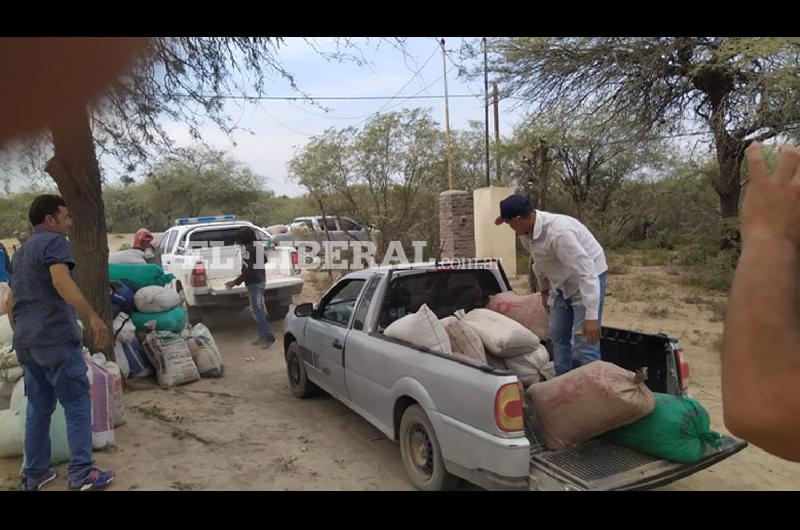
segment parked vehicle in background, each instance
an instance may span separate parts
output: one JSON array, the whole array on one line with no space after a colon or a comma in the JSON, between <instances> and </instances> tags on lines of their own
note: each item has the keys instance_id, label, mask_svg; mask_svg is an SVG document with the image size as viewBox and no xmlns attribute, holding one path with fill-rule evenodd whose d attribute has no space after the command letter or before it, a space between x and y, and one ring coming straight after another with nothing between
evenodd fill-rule
<instances>
[{"instance_id":1,"label":"parked vehicle in background","mask_svg":"<svg viewBox=\"0 0 800 530\"><path fill-rule=\"evenodd\" d=\"M302 291L304 281L300 275L297 252L293 247L277 245L267 232L247 221L237 219L230 215L177 219L174 226L165 231L160 240L158 248L162 267L176 278L171 285L181 294L188 319L193 323L201 320L205 311L222 308L242 308L249 305L248 293L244 284L229 290L225 288L225 283L236 278L241 272L241 248L236 243L236 234L241 227L250 226L255 230L258 240L265 246L266 272L265 303L270 319L284 318L294 297Z\"/></svg>"}]
</instances>

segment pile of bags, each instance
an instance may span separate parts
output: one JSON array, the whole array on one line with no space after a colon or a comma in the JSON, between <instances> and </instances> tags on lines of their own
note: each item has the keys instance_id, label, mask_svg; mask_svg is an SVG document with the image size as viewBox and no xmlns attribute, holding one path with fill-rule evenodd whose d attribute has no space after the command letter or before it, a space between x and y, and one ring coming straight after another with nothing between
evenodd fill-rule
<instances>
[{"instance_id":1,"label":"pile of bags","mask_svg":"<svg viewBox=\"0 0 800 530\"><path fill-rule=\"evenodd\" d=\"M690 397L650 392L645 383L647 377L645 368L635 373L605 361L596 361L573 370L549 381L532 385L526 392L534 407L545 445L553 451L577 445L587 440L600 436L609 441L670 461L687 463L699 460L708 452L721 449L721 435L711 430L709 414L700 403Z\"/></svg>"},{"instance_id":2,"label":"pile of bags","mask_svg":"<svg viewBox=\"0 0 800 530\"><path fill-rule=\"evenodd\" d=\"M554 366L545 347L534 332L518 322L498 312L489 309L479 308L466 313L462 310L440 320L426 305L422 305L418 311L396 320L383 331L385 336L408 342L418 347L458 357L473 364L486 365L513 371L525 386L554 377Z\"/></svg>"},{"instance_id":3,"label":"pile of bags","mask_svg":"<svg viewBox=\"0 0 800 530\"><path fill-rule=\"evenodd\" d=\"M114 428L125 423L122 376L120 368L114 363L106 360L102 354L96 354L90 357L88 350L83 349L90 386L92 436L92 445L95 450L102 450L114 446ZM0 362L6 366L16 364L15 368L19 368L20 375L13 383L13 389L9 397L4 399L0 396L0 423L0 457L6 458L24 456L24 441L28 400L25 391L25 383L15 354L8 345L1 349ZM69 460L65 412L61 404L59 401L51 418L50 434L51 444L51 464L57 464ZM2 391L4 396L9 386L5 386ZM9 381L3 380L3 385L10 385Z\"/></svg>"},{"instance_id":4,"label":"pile of bags","mask_svg":"<svg viewBox=\"0 0 800 530\"><path fill-rule=\"evenodd\" d=\"M11 346L11 334L4 331L7 326L10 331L7 315L1 315L0 320L0 458L7 457L15 457L22 454L22 437L19 416L20 402L24 396L24 386L23 371Z\"/></svg>"},{"instance_id":5,"label":"pile of bags","mask_svg":"<svg viewBox=\"0 0 800 530\"><path fill-rule=\"evenodd\" d=\"M138 378L149 377L155 373L160 386L167 388L196 381L203 377L221 377L225 371L219 349L208 328L201 323L188 330L181 297L175 290L165 287L174 277L170 274L165 274L160 266L149 264L109 264L112 302L117 313L114 322L115 353L124 377Z\"/></svg>"},{"instance_id":6,"label":"pile of bags","mask_svg":"<svg viewBox=\"0 0 800 530\"><path fill-rule=\"evenodd\" d=\"M109 278L111 282L111 297L115 312L124 312L130 315L137 330L181 332L186 325L186 316L181 304L181 298L177 291L164 286L174 279L173 274L164 274L163 268L153 264L125 264L111 263L109 267Z\"/></svg>"},{"instance_id":7,"label":"pile of bags","mask_svg":"<svg viewBox=\"0 0 800 530\"><path fill-rule=\"evenodd\" d=\"M537 294L521 296L510 291L490 297L487 308L479 308L466 313L462 309L440 320L425 304L416 312L396 320L384 330L384 335L431 351L454 356L477 365L487 365L513 371L527 389L526 396L534 408L544 444L549 450L563 450L600 436L608 440L666 460L685 463L699 460L709 452L721 448L721 436L710 428L709 415L700 403L689 397L654 393L646 386L646 368L633 372L606 361L596 361L556 377L553 363L540 339L547 335L547 315Z\"/></svg>"}]
</instances>

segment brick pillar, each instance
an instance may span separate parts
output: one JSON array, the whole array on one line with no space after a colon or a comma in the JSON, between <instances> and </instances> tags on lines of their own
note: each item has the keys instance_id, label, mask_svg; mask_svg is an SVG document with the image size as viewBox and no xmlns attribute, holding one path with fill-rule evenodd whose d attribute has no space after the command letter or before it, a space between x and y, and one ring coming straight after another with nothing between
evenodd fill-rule
<instances>
[{"instance_id":1,"label":"brick pillar","mask_svg":"<svg viewBox=\"0 0 800 530\"><path fill-rule=\"evenodd\" d=\"M475 257L474 220L473 196L469 192L458 190L450 190L439 194L439 233L442 258L467 257Z\"/></svg>"}]
</instances>

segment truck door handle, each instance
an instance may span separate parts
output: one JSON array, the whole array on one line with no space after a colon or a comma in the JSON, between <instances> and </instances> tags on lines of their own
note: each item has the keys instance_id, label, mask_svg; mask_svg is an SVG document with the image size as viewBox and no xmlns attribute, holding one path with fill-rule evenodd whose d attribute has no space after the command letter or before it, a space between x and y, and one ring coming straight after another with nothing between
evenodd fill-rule
<instances>
[{"instance_id":1,"label":"truck door handle","mask_svg":"<svg viewBox=\"0 0 800 530\"><path fill-rule=\"evenodd\" d=\"M340 343L338 339L335 339L333 343L333 347L336 349L340 350L343 349L343 345Z\"/></svg>"}]
</instances>

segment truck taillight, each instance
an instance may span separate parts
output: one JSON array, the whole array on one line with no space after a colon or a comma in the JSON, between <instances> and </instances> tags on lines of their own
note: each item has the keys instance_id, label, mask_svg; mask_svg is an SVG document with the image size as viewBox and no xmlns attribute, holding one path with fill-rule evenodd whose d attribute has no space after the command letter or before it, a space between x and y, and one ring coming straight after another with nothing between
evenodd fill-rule
<instances>
[{"instance_id":1,"label":"truck taillight","mask_svg":"<svg viewBox=\"0 0 800 530\"><path fill-rule=\"evenodd\" d=\"M495 405L495 414L496 424L500 430L507 432L524 431L523 412L523 396L518 383L510 383L501 387L496 394Z\"/></svg>"},{"instance_id":2,"label":"truck taillight","mask_svg":"<svg viewBox=\"0 0 800 530\"><path fill-rule=\"evenodd\" d=\"M684 353L682 348L677 348L675 351L675 360L678 370L680 378L681 392L684 393L688 391L690 372L689 365L684 358Z\"/></svg>"},{"instance_id":3,"label":"truck taillight","mask_svg":"<svg viewBox=\"0 0 800 530\"><path fill-rule=\"evenodd\" d=\"M299 256L297 251L294 250L290 252L291 263L293 267L299 264Z\"/></svg>"},{"instance_id":4,"label":"truck taillight","mask_svg":"<svg viewBox=\"0 0 800 530\"><path fill-rule=\"evenodd\" d=\"M192 271L191 276L191 285L194 287L203 287L207 286L207 282L206 271L203 263L197 263Z\"/></svg>"}]
</instances>

